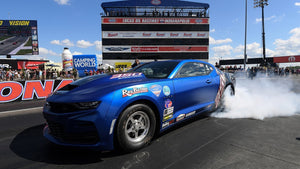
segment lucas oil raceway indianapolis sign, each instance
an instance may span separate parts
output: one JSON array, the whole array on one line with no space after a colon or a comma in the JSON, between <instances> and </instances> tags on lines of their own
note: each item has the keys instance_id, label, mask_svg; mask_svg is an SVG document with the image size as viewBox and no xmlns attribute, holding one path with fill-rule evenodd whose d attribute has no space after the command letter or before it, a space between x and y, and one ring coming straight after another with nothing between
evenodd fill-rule
<instances>
[{"instance_id":1,"label":"lucas oil raceway indianapolis sign","mask_svg":"<svg viewBox=\"0 0 300 169\"><path fill-rule=\"evenodd\" d=\"M65 79L61 80L44 80L22 81L12 81L0 82L0 104L2 103L6 103L16 101L28 100L39 99L44 99L48 97L51 93L59 89L72 82L73 82L73 79Z\"/></svg>"}]
</instances>

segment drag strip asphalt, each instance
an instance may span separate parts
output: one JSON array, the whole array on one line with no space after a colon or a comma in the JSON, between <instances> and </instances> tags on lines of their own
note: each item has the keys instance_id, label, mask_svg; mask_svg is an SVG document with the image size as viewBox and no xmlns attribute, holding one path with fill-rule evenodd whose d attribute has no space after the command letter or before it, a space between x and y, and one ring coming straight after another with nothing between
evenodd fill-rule
<instances>
[{"instance_id":1,"label":"drag strip asphalt","mask_svg":"<svg viewBox=\"0 0 300 169\"><path fill-rule=\"evenodd\" d=\"M300 116L280 117L268 118L264 120L242 119L221 119L209 117L198 117L176 126L158 136L152 141L150 145L134 153L125 154L118 151L104 152L83 150L74 148L69 148L57 146L50 143L44 138L42 133L45 123L42 114L42 110L37 107L35 109L23 109L24 114L20 114L21 110L17 110L19 115L11 116L0 116L0 169L16 168L27 169L56 169L54 168L65 169L102 168L109 169L127 169L178 168L187 168L196 169L200 168L209 169L222 168L227 169L245 169L270 168L275 169L279 168L300 169Z\"/></svg>"},{"instance_id":2,"label":"drag strip asphalt","mask_svg":"<svg viewBox=\"0 0 300 169\"><path fill-rule=\"evenodd\" d=\"M25 110L28 109L40 107L43 107L45 103L45 99L43 99L41 100L24 101L17 102L19 101L8 103L0 103L0 114L4 112L9 112L22 111L24 108Z\"/></svg>"},{"instance_id":3,"label":"drag strip asphalt","mask_svg":"<svg viewBox=\"0 0 300 169\"><path fill-rule=\"evenodd\" d=\"M37 107L33 108L30 108L22 109L7 111L0 112L0 117L9 116L21 115L33 113L36 113L36 111L41 112L43 108L44 107Z\"/></svg>"}]
</instances>

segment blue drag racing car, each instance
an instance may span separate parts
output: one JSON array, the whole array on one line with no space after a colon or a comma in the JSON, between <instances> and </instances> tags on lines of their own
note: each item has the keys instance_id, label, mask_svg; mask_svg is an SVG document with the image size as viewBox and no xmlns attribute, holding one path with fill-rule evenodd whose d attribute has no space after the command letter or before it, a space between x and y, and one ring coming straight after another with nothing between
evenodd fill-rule
<instances>
[{"instance_id":1,"label":"blue drag racing car","mask_svg":"<svg viewBox=\"0 0 300 169\"><path fill-rule=\"evenodd\" d=\"M170 60L145 63L125 73L115 74L108 74L89 76L73 82L57 91L47 98L47 102L42 112L47 123L44 129L44 136L52 142L59 145L80 147L101 150L113 150L116 146L127 152L135 151L149 144L155 134L159 133L180 122L202 113L207 112L211 112L219 108L222 104L223 95L224 91L228 89L233 95L235 88L235 79L230 75L222 72L209 63L197 60Z\"/></svg>"}]
</instances>

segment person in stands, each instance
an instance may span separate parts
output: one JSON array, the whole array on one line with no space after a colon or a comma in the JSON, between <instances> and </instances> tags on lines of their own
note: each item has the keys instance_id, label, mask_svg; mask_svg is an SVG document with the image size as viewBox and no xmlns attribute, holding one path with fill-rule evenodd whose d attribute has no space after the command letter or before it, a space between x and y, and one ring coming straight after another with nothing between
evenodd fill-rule
<instances>
[{"instance_id":1,"label":"person in stands","mask_svg":"<svg viewBox=\"0 0 300 169\"><path fill-rule=\"evenodd\" d=\"M138 59L135 59L135 62L130 66L133 68L139 65L140 63Z\"/></svg>"}]
</instances>

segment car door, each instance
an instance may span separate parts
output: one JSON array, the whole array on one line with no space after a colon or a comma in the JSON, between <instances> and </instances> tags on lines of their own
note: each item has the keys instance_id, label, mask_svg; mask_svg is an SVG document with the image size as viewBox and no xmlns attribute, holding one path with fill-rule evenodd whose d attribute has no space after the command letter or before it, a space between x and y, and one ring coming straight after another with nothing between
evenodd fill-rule
<instances>
[{"instance_id":1,"label":"car door","mask_svg":"<svg viewBox=\"0 0 300 169\"><path fill-rule=\"evenodd\" d=\"M175 112L179 112L186 113L185 110L189 112L191 107L198 109L214 101L218 88L216 77L213 77L210 75L213 69L210 65L199 62L188 62L183 64L173 79L173 83L175 92L174 96L175 104Z\"/></svg>"}]
</instances>

